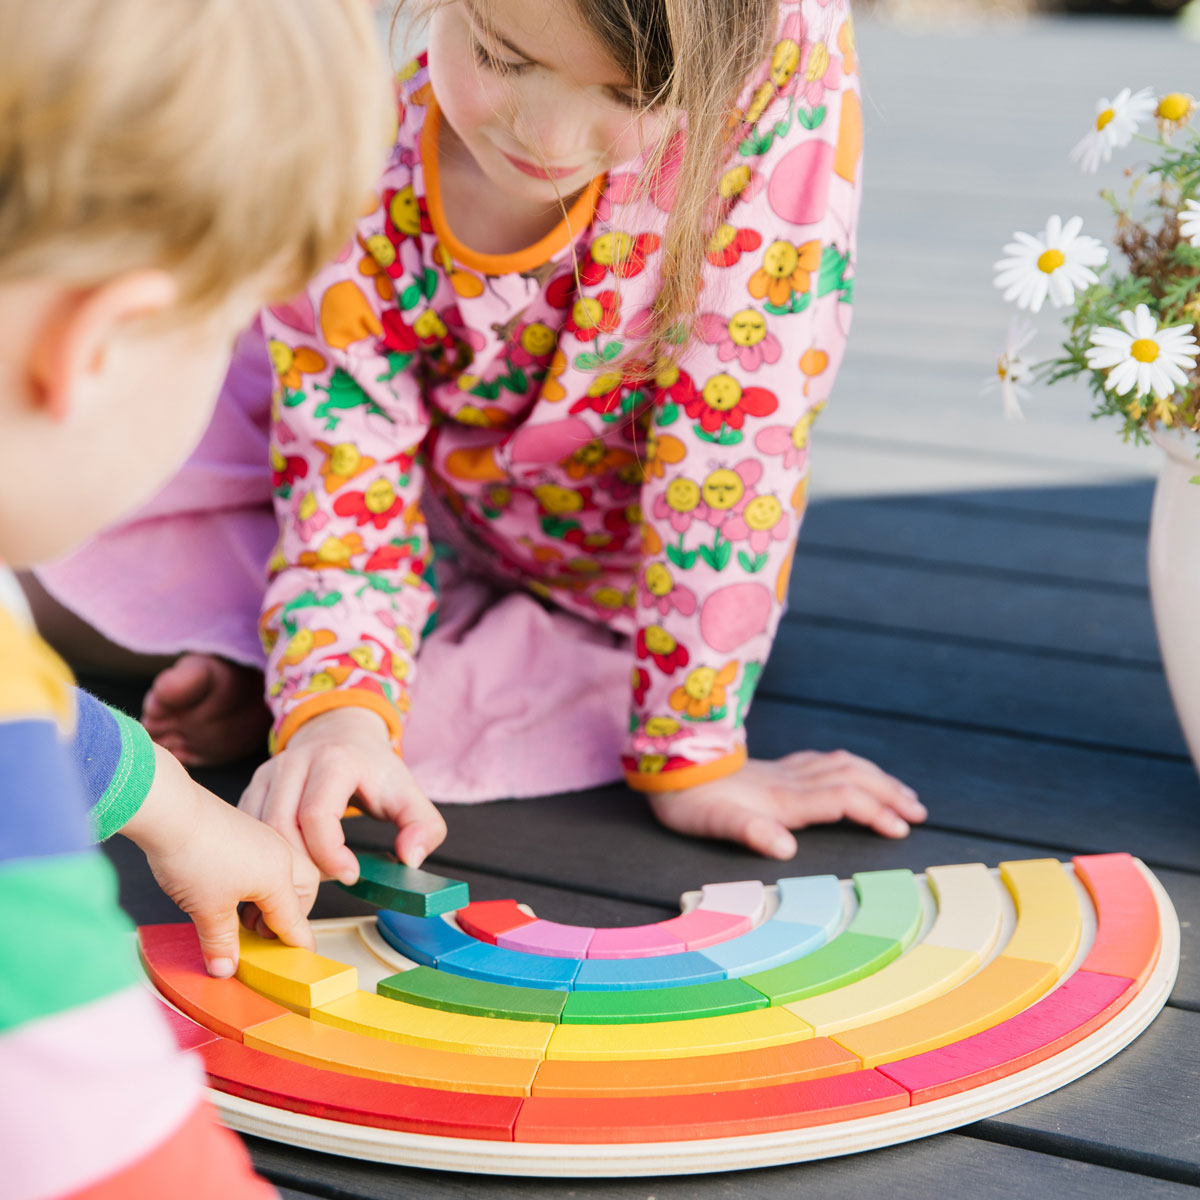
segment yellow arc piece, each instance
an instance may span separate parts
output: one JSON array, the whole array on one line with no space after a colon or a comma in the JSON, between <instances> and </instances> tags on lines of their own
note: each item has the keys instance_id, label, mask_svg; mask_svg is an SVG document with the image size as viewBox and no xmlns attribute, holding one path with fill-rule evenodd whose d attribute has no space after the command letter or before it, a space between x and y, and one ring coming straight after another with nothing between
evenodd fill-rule
<instances>
[{"instance_id":1,"label":"yellow arc piece","mask_svg":"<svg viewBox=\"0 0 1200 1200\"><path fill-rule=\"evenodd\" d=\"M1076 954L1082 934L1082 917L1077 891L1067 870L1056 859L1039 859L1000 863L1001 877L1011 892L1018 912L1017 926L1012 936L1001 952L1004 956L1047 963L1054 967L1057 976L1064 973Z\"/></svg>"},{"instance_id":2,"label":"yellow arc piece","mask_svg":"<svg viewBox=\"0 0 1200 1200\"><path fill-rule=\"evenodd\" d=\"M313 1006L331 1002L358 989L357 969L304 949L288 946L277 940L264 938L244 928L240 930L239 964L236 977L248 987L274 1001L306 1016Z\"/></svg>"}]
</instances>

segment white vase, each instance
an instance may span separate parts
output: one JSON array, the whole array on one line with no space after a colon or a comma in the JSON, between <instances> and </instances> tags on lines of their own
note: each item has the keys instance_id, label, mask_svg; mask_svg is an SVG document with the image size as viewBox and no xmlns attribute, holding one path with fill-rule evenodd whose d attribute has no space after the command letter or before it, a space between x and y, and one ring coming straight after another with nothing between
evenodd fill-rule
<instances>
[{"instance_id":1,"label":"white vase","mask_svg":"<svg viewBox=\"0 0 1200 1200\"><path fill-rule=\"evenodd\" d=\"M1200 461L1196 456L1200 444L1193 434L1155 431L1150 434L1165 456L1154 494L1148 546L1149 584L1159 647L1174 706L1194 763L1200 771L1200 484L1189 481L1200 474Z\"/></svg>"}]
</instances>

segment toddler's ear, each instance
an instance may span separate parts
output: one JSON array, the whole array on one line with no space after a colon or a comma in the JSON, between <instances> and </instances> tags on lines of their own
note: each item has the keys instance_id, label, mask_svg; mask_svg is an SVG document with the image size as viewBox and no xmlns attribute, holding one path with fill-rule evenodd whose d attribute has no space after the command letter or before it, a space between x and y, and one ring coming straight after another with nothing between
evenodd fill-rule
<instances>
[{"instance_id":1,"label":"toddler's ear","mask_svg":"<svg viewBox=\"0 0 1200 1200\"><path fill-rule=\"evenodd\" d=\"M178 302L177 280L165 271L148 269L129 272L90 288L64 291L59 303L49 306L34 336L29 361L32 399L55 421L62 421L69 415L85 387L103 374L112 346L136 321L168 311Z\"/></svg>"}]
</instances>

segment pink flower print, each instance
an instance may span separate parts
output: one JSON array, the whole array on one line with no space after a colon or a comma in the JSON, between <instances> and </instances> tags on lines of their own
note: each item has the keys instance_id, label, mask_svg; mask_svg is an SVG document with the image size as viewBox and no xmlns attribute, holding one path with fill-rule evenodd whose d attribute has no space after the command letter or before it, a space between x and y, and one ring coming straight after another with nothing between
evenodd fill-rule
<instances>
[{"instance_id":1,"label":"pink flower print","mask_svg":"<svg viewBox=\"0 0 1200 1200\"><path fill-rule=\"evenodd\" d=\"M696 517L705 521L714 528L722 529L727 521L734 517L739 517L745 508L756 496L754 486L762 476L764 466L756 459L746 459L733 468L717 467L708 474L701 488L701 501L697 508Z\"/></svg>"},{"instance_id":2,"label":"pink flower print","mask_svg":"<svg viewBox=\"0 0 1200 1200\"><path fill-rule=\"evenodd\" d=\"M789 535L789 523L784 517L782 505L774 495L765 494L755 496L746 503L738 515L726 521L721 530L722 535L730 542L748 541L751 549L757 555L765 554L772 541L785 541Z\"/></svg>"},{"instance_id":3,"label":"pink flower print","mask_svg":"<svg viewBox=\"0 0 1200 1200\"><path fill-rule=\"evenodd\" d=\"M759 431L755 438L755 446L763 454L769 457L782 456L784 469L805 469L808 461L808 434L812 419L806 414L794 427L770 426Z\"/></svg>"},{"instance_id":4,"label":"pink flower print","mask_svg":"<svg viewBox=\"0 0 1200 1200\"><path fill-rule=\"evenodd\" d=\"M840 59L830 54L827 44L822 41L811 41L804 46L803 56L798 74L800 82L796 95L797 99L813 108L820 104L827 90L834 90L838 87L841 75Z\"/></svg>"},{"instance_id":5,"label":"pink flower print","mask_svg":"<svg viewBox=\"0 0 1200 1200\"><path fill-rule=\"evenodd\" d=\"M684 617L695 613L697 601L695 593L682 584L676 582L668 568L660 562L652 562L644 570L639 588L639 602L645 608L655 608L665 617L674 606Z\"/></svg>"},{"instance_id":6,"label":"pink flower print","mask_svg":"<svg viewBox=\"0 0 1200 1200\"><path fill-rule=\"evenodd\" d=\"M542 321L522 322L513 332L512 339L508 344L507 355L509 362L514 366L522 367L543 366L556 349L557 337L553 330Z\"/></svg>"},{"instance_id":7,"label":"pink flower print","mask_svg":"<svg viewBox=\"0 0 1200 1200\"><path fill-rule=\"evenodd\" d=\"M653 505L653 513L659 520L667 520L676 533L681 534L688 530L694 517L699 517L706 508L702 500L702 490L693 480L680 476L671 480L664 492L659 493L655 498Z\"/></svg>"},{"instance_id":8,"label":"pink flower print","mask_svg":"<svg viewBox=\"0 0 1200 1200\"><path fill-rule=\"evenodd\" d=\"M672 743L682 737L687 735L687 731L678 720L668 717L651 717L646 719L641 729L632 738L632 748L638 755L651 754L669 754Z\"/></svg>"},{"instance_id":9,"label":"pink flower print","mask_svg":"<svg viewBox=\"0 0 1200 1200\"><path fill-rule=\"evenodd\" d=\"M673 135L664 151L661 167L649 185L649 196L656 208L663 212L670 212L675 199L686 134L682 130ZM639 158L634 170L614 173L597 205L597 219L606 223L612 216L612 206L625 204L635 201L641 192L641 170L644 161Z\"/></svg>"},{"instance_id":10,"label":"pink flower print","mask_svg":"<svg viewBox=\"0 0 1200 1200\"><path fill-rule=\"evenodd\" d=\"M298 533L303 542L310 543L318 532L328 524L330 518L327 513L318 509L316 498L312 491L307 491L298 496L295 506Z\"/></svg>"},{"instance_id":11,"label":"pink flower print","mask_svg":"<svg viewBox=\"0 0 1200 1200\"><path fill-rule=\"evenodd\" d=\"M736 357L744 371L755 371L764 363L774 363L780 359L781 346L777 338L767 330L765 319L755 308L748 307L735 313L728 320L713 312L700 314L696 327L703 342L717 346L718 358L725 363Z\"/></svg>"}]
</instances>

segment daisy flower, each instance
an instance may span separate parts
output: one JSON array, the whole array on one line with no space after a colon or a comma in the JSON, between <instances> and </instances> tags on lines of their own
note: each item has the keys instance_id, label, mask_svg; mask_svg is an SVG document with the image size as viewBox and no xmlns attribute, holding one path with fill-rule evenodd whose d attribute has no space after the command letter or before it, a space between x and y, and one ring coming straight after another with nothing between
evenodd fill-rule
<instances>
[{"instance_id":1,"label":"daisy flower","mask_svg":"<svg viewBox=\"0 0 1200 1200\"><path fill-rule=\"evenodd\" d=\"M1161 97L1155 109L1154 115L1163 135L1175 132L1189 123L1196 110L1196 99L1188 93L1172 92Z\"/></svg>"},{"instance_id":2,"label":"daisy flower","mask_svg":"<svg viewBox=\"0 0 1200 1200\"><path fill-rule=\"evenodd\" d=\"M1118 314L1122 328L1102 327L1093 331L1090 338L1093 348L1087 351L1086 357L1089 368L1108 371L1105 387L1120 397L1135 388L1137 398L1151 392L1160 399L1170 396L1178 386L1186 385L1189 373L1195 366L1198 353L1194 325L1187 324L1161 329L1146 304L1139 304L1134 311L1126 310Z\"/></svg>"},{"instance_id":3,"label":"daisy flower","mask_svg":"<svg viewBox=\"0 0 1200 1200\"><path fill-rule=\"evenodd\" d=\"M1004 417L1009 420L1023 419L1021 404L1029 399L1031 394L1026 384L1032 375L1032 368L1021 354L1036 335L1036 328L1032 323L1023 319L1015 318L1010 324L1004 351L998 356L995 374L985 384L983 390L984 395L998 389L1002 398Z\"/></svg>"},{"instance_id":4,"label":"daisy flower","mask_svg":"<svg viewBox=\"0 0 1200 1200\"><path fill-rule=\"evenodd\" d=\"M1200 248L1200 201L1190 199L1185 201L1184 209L1180 213L1180 222L1179 229L1181 237L1185 238L1194 246Z\"/></svg>"},{"instance_id":5,"label":"daisy flower","mask_svg":"<svg viewBox=\"0 0 1200 1200\"><path fill-rule=\"evenodd\" d=\"M1004 247L1007 257L996 263L995 286L1004 290L1004 300L1016 300L1018 307L1038 313L1048 294L1055 307L1062 307L1073 300L1076 291L1097 282L1098 278L1092 268L1107 262L1107 251L1096 238L1080 234L1082 217L1073 217L1064 225L1058 215L1050 217L1040 238L1020 231L1013 234L1014 240Z\"/></svg>"},{"instance_id":6,"label":"daisy flower","mask_svg":"<svg viewBox=\"0 0 1200 1200\"><path fill-rule=\"evenodd\" d=\"M1111 102L1105 98L1098 101L1095 127L1070 152L1070 161L1078 161L1083 172L1094 173L1102 163L1111 160L1113 150L1129 144L1140 123L1154 115L1158 105L1153 89L1144 88L1135 93L1125 87Z\"/></svg>"}]
</instances>

